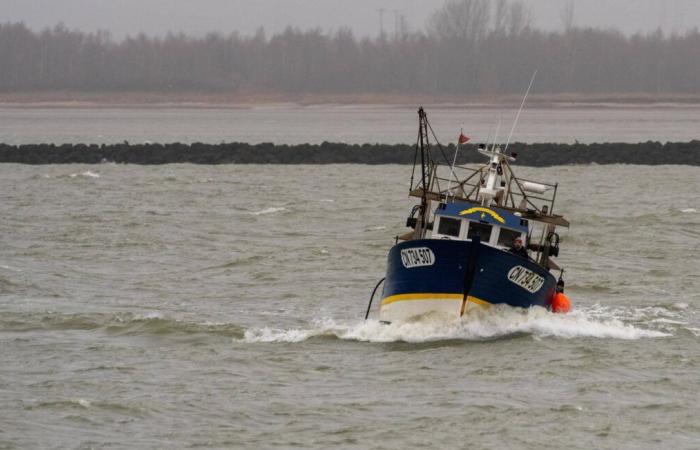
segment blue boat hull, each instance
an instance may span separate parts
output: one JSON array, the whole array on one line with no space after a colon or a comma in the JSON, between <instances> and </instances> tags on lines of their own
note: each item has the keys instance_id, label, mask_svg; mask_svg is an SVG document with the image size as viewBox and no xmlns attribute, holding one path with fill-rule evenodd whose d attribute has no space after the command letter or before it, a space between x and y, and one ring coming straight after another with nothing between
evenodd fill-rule
<instances>
[{"instance_id":1,"label":"blue boat hull","mask_svg":"<svg viewBox=\"0 0 700 450\"><path fill-rule=\"evenodd\" d=\"M516 307L548 306L555 292L556 280L549 272L534 262L508 252L479 242L430 239L408 241L394 246L389 253L387 270L380 308L380 319L386 321L405 320L415 316L433 312L445 313L458 318L476 305L505 304Z\"/></svg>"}]
</instances>

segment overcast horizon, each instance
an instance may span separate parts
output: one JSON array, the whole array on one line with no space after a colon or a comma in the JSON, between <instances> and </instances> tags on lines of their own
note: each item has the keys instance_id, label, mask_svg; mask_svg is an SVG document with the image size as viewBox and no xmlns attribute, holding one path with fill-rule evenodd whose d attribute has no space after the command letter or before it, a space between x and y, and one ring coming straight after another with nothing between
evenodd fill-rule
<instances>
[{"instance_id":1,"label":"overcast horizon","mask_svg":"<svg viewBox=\"0 0 700 450\"><path fill-rule=\"evenodd\" d=\"M326 32L343 27L351 28L357 36L378 36L380 26L380 9L384 9L383 25L386 33L393 34L397 17L403 14L408 31L423 30L429 15L444 4L444 0L357 0L350 2L342 0L204 0L193 2L185 0L20 0L0 0L0 17L2 22L23 22L30 28L38 30L62 23L69 28L84 31L107 30L117 39L142 32L148 35L164 35L171 31L200 36L210 32L252 34L261 26L269 33L277 33L290 26L303 29L320 28ZM681 33L700 25L700 2L691 0L579 0L575 1L574 26L585 27L615 28L629 35L637 32L648 33L660 29L666 33ZM544 30L558 30L563 28L562 11L568 2L560 0L525 0L531 15L531 25Z\"/></svg>"}]
</instances>

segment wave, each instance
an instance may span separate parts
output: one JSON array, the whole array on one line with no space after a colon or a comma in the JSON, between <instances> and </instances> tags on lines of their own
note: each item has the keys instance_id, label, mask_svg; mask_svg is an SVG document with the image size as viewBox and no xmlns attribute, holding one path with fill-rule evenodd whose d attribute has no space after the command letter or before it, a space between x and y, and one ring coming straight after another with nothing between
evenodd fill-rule
<instances>
[{"instance_id":1,"label":"wave","mask_svg":"<svg viewBox=\"0 0 700 450\"><path fill-rule=\"evenodd\" d=\"M101 174L88 170L87 171L80 173L73 173L68 176L71 178L81 177L90 178L99 178Z\"/></svg>"},{"instance_id":2,"label":"wave","mask_svg":"<svg viewBox=\"0 0 700 450\"><path fill-rule=\"evenodd\" d=\"M90 409L97 409L127 415L139 417L144 415L146 410L138 404L130 404L118 403L101 400L90 400L81 397L77 398L70 398L54 400L30 400L24 408L26 410L45 409L49 409L65 411L67 409L85 410Z\"/></svg>"},{"instance_id":3,"label":"wave","mask_svg":"<svg viewBox=\"0 0 700 450\"><path fill-rule=\"evenodd\" d=\"M538 338L550 336L563 339L590 338L634 340L644 338L659 338L672 336L672 329L653 329L654 325L669 326L670 322L647 320L640 324L629 323L614 313L601 315L598 307L588 310L578 310L566 315L554 314L542 308L532 308L528 310L506 307L493 307L488 310L478 311L459 320L449 319L444 316L431 314L412 321L383 324L376 320L347 323L338 322L333 319L316 320L309 329L277 329L268 327L247 329L239 342L249 343L299 342L314 338L330 338L353 341L380 343L395 342L420 343L449 340L482 341L528 335Z\"/></svg>"},{"instance_id":4,"label":"wave","mask_svg":"<svg viewBox=\"0 0 700 450\"><path fill-rule=\"evenodd\" d=\"M223 269L228 269L230 268L252 264L264 258L258 255L240 255L235 259L216 265L211 266L201 269L202 272Z\"/></svg>"},{"instance_id":5,"label":"wave","mask_svg":"<svg viewBox=\"0 0 700 450\"><path fill-rule=\"evenodd\" d=\"M6 314L0 317L0 329L13 332L30 332L38 330L68 330L101 331L109 334L126 336L137 335L194 335L199 334L241 338L245 329L233 323L194 322L168 317L156 312L141 314L135 314L127 312L110 314L100 313L75 314L37 313Z\"/></svg>"},{"instance_id":6,"label":"wave","mask_svg":"<svg viewBox=\"0 0 700 450\"><path fill-rule=\"evenodd\" d=\"M288 211L288 209L284 207L271 207L258 211L252 211L248 213L255 216L270 214L279 212Z\"/></svg>"}]
</instances>

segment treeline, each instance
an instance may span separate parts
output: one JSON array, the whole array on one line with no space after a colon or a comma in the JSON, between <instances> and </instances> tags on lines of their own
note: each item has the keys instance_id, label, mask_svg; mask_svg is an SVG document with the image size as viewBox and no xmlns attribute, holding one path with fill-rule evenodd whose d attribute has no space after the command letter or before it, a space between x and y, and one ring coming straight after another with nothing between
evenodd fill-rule
<instances>
[{"instance_id":1,"label":"treeline","mask_svg":"<svg viewBox=\"0 0 700 450\"><path fill-rule=\"evenodd\" d=\"M532 93L700 93L700 34L697 29L682 35L667 36L660 32L644 35L625 36L618 31L569 27L563 32L547 32L531 28L521 3L483 0L451 0L429 20L427 32L400 32L393 35L358 39L347 28L332 32L291 30L269 37L261 30L253 36L214 33L201 38L175 34L159 37L138 36L116 41L106 32L85 33L60 26L35 33L20 22L0 24L0 92L23 92L48 90L181 92L187 91L300 94L308 93L349 94L375 93L453 95L473 95L522 93L534 69L539 71Z\"/></svg>"},{"instance_id":2,"label":"treeline","mask_svg":"<svg viewBox=\"0 0 700 450\"><path fill-rule=\"evenodd\" d=\"M325 142L319 145L277 145L266 143L254 145L242 143L214 144L134 144L94 145L72 144L57 145L51 144L23 145L17 146L0 144L0 163L49 164L79 163L90 164L111 162L118 163L141 164L191 163L198 164L334 164L345 163L368 164L413 164L416 146L399 144L395 145L370 144L358 145ZM680 165L700 165L700 140L684 143L668 143L650 142L635 144L615 143L593 144L511 144L509 150L518 153L517 164L523 166L547 166L577 164L628 164L651 165L671 164ZM483 162L484 158L477 153L474 146L467 145L459 151L458 164ZM433 158L442 163L450 162L455 149L454 143L441 149L433 147Z\"/></svg>"}]
</instances>

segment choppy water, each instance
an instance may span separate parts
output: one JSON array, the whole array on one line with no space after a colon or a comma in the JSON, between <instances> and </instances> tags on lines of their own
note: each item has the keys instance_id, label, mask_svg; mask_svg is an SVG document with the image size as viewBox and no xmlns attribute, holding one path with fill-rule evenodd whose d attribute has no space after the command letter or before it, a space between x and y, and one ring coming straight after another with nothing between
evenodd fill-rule
<instances>
[{"instance_id":1,"label":"choppy water","mask_svg":"<svg viewBox=\"0 0 700 450\"><path fill-rule=\"evenodd\" d=\"M154 142L215 143L236 141L249 143L272 142L278 144L320 143L324 141L355 143L414 143L417 130L416 106L354 105L320 105L312 106L278 105L229 108L185 108L179 107L137 108L89 108L73 107L51 108L0 107L0 142L10 144L63 143L119 143L126 140L132 143ZM580 106L528 107L521 116L512 140L526 143L541 142L581 143L602 142L688 141L700 138L700 105L665 104L634 106L615 104L597 104ZM516 113L516 107L456 106L435 105L425 106L437 135L446 143L457 139L461 125L474 142L491 141L499 128L500 141L506 140Z\"/></svg>"},{"instance_id":2,"label":"choppy water","mask_svg":"<svg viewBox=\"0 0 700 450\"><path fill-rule=\"evenodd\" d=\"M410 168L399 166L128 166L107 164L93 167L0 165L0 448L412 448L659 448L692 449L700 447L700 278L700 168L678 167L590 166L519 169L522 175L561 181L558 211L568 216L574 226L563 234L561 262L567 267L567 290L576 310L566 317L541 310L494 309L453 323L434 316L419 322L386 326L361 320L371 288L384 271L386 254L408 214L407 184Z\"/></svg>"}]
</instances>

